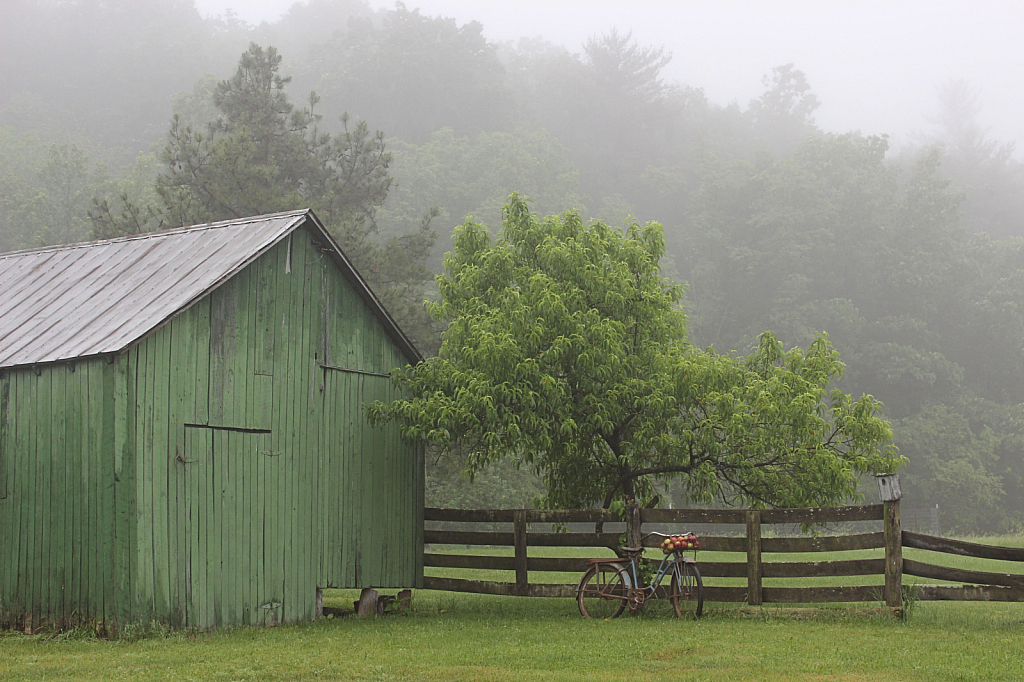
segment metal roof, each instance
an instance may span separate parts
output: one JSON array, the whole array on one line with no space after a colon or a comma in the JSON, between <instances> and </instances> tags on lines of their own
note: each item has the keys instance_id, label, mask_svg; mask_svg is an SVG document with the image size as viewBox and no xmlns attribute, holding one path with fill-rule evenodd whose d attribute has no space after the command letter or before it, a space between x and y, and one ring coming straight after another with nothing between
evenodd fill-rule
<instances>
[{"instance_id":1,"label":"metal roof","mask_svg":"<svg viewBox=\"0 0 1024 682\"><path fill-rule=\"evenodd\" d=\"M304 225L332 247L335 262L387 328L389 334L413 363L421 357L310 209L199 225L115 239L0 254L0 367L24 366L121 352L219 286L297 228Z\"/></svg>"}]
</instances>

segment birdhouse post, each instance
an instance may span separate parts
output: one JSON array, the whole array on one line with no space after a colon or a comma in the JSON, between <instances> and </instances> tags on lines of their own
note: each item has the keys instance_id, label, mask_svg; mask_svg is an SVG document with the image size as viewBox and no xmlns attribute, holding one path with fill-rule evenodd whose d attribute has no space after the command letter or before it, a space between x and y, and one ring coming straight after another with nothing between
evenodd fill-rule
<instances>
[{"instance_id":1,"label":"birdhouse post","mask_svg":"<svg viewBox=\"0 0 1024 682\"><path fill-rule=\"evenodd\" d=\"M900 510L900 500L902 496L898 474L878 474L876 478L880 497L883 503L883 510L885 546L885 577L884 596L887 606L900 607L902 603L902 536Z\"/></svg>"}]
</instances>

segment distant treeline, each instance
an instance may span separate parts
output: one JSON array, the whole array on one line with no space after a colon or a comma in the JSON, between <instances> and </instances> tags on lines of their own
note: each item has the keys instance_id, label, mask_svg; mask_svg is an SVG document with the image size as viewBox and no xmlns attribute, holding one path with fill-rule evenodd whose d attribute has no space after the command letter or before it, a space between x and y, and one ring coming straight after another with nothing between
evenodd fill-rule
<instances>
[{"instance_id":1,"label":"distant treeline","mask_svg":"<svg viewBox=\"0 0 1024 682\"><path fill-rule=\"evenodd\" d=\"M484 27L406 9L373 11L360 0L316 0L296 5L277 22L252 28L230 15L204 20L189 0L12 0L0 4L0 64L0 251L60 243L222 217L235 211L314 206L426 350L438 347L437 332L415 303L433 294L430 273L439 270L453 227L468 215L496 227L508 192L521 191L539 214L575 208L615 224L631 217L662 222L669 242L669 276L688 284L689 337L695 345L746 354L766 328L794 347L826 330L848 366L841 389L882 399L908 465L902 477L908 506L940 505L943 527L966 531L1002 531L1024 527L1024 177L1009 144L990 139L978 122L978 96L969 83L950 81L939 86L933 137L894 157L885 137L824 133L813 122L819 101L798 66L765 64L764 94L745 105L711 103L697 87L665 82L660 74L672 55L613 28L577 47L530 40L499 44L487 41ZM479 506L520 504L540 489L522 472L469 489L445 462L431 470L433 504ZM203 182L235 180L216 161L244 153L268 191L218 203L202 197ZM360 169L362 185L345 185L343 168ZM183 171L193 158L214 159L199 172Z\"/></svg>"}]
</instances>

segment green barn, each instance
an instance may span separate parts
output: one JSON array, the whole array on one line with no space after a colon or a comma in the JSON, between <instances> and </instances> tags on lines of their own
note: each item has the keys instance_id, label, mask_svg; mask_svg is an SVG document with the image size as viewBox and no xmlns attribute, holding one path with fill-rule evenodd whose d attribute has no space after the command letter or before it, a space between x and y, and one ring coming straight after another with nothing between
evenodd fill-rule
<instances>
[{"instance_id":1,"label":"green barn","mask_svg":"<svg viewBox=\"0 0 1024 682\"><path fill-rule=\"evenodd\" d=\"M396 427L370 428L360 410L365 402L396 398L389 371L422 358L311 211L297 211L157 232L127 238L0 254L0 625L30 629L90 622L109 632L155 621L188 628L270 624L316 618L320 588L408 588L422 582L423 452L401 440Z\"/></svg>"}]
</instances>

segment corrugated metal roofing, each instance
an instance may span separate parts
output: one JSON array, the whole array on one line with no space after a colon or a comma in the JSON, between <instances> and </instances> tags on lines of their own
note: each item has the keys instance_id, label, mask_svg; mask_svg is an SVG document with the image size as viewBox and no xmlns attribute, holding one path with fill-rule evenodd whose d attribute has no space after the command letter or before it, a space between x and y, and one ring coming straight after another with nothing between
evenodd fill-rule
<instances>
[{"instance_id":1,"label":"corrugated metal roofing","mask_svg":"<svg viewBox=\"0 0 1024 682\"><path fill-rule=\"evenodd\" d=\"M131 237L0 254L0 368L36 364L120 352L207 294L304 223L334 247L336 261L364 298L373 306L392 336L413 362L420 356L309 209L206 224L139 235Z\"/></svg>"}]
</instances>

